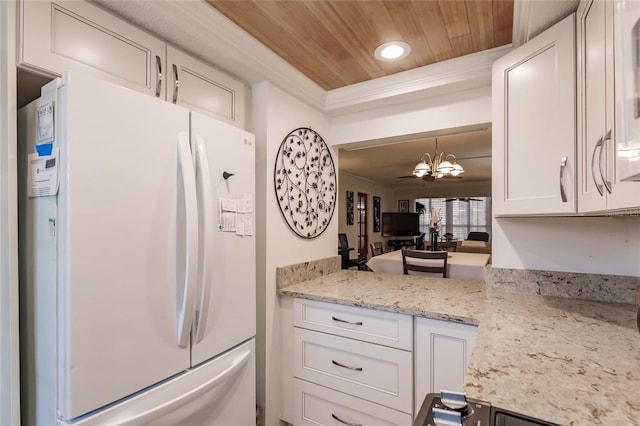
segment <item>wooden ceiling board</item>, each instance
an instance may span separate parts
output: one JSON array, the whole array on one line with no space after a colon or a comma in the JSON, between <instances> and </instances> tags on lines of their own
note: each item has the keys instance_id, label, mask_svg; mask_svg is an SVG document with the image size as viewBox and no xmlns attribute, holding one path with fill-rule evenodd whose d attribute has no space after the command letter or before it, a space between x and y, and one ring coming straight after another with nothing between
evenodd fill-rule
<instances>
[{"instance_id":1,"label":"wooden ceiling board","mask_svg":"<svg viewBox=\"0 0 640 426\"><path fill-rule=\"evenodd\" d=\"M207 0L208 3L323 88L330 90L420 67L441 61L510 43L513 21L513 0L316 0ZM411 55L396 62L379 61L372 56L376 47L390 40L403 40L411 45Z\"/></svg>"},{"instance_id":2,"label":"wooden ceiling board","mask_svg":"<svg viewBox=\"0 0 640 426\"><path fill-rule=\"evenodd\" d=\"M467 1L465 4L468 12L467 14L474 51L479 51L488 49L494 46L493 21L493 10L492 3L487 1Z\"/></svg>"}]
</instances>

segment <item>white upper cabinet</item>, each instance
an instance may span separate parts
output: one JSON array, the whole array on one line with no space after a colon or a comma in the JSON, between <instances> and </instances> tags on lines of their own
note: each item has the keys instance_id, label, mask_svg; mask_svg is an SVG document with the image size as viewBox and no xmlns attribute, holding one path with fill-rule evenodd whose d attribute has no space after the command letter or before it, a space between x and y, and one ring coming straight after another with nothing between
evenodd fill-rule
<instances>
[{"instance_id":1,"label":"white upper cabinet","mask_svg":"<svg viewBox=\"0 0 640 426\"><path fill-rule=\"evenodd\" d=\"M615 94L615 84L614 21L615 3L610 1L596 0L587 0L580 3L577 14L578 121L577 127L579 154L578 181L578 212L589 213L640 207L640 182L621 182L616 169L617 146L623 146L617 142L621 135L616 126Z\"/></svg>"},{"instance_id":2,"label":"white upper cabinet","mask_svg":"<svg viewBox=\"0 0 640 426\"><path fill-rule=\"evenodd\" d=\"M244 108L245 89L243 84L235 80L218 70L170 46L167 46L167 62L169 66L169 73L167 95L167 100L226 122L235 126L243 128L245 123Z\"/></svg>"},{"instance_id":3,"label":"white upper cabinet","mask_svg":"<svg viewBox=\"0 0 640 426\"><path fill-rule=\"evenodd\" d=\"M217 69L180 51L120 18L86 1L51 1L21 0L20 5L19 34L20 41L19 66L36 73L52 77L61 75L65 70L77 70L189 108L241 128L245 127L245 85Z\"/></svg>"},{"instance_id":4,"label":"white upper cabinet","mask_svg":"<svg viewBox=\"0 0 640 426\"><path fill-rule=\"evenodd\" d=\"M66 70L78 70L157 97L165 99L164 83L161 77L164 71L165 43L143 31L86 2L76 1L51 2L47 1L22 1L19 25L20 37L19 61L20 66L44 75L55 76L60 75Z\"/></svg>"},{"instance_id":5,"label":"white upper cabinet","mask_svg":"<svg viewBox=\"0 0 640 426\"><path fill-rule=\"evenodd\" d=\"M542 215L571 214L576 212L575 181L576 166L575 129L575 49L574 16L572 15L498 60L493 64L493 211L496 216L507 215Z\"/></svg>"}]
</instances>

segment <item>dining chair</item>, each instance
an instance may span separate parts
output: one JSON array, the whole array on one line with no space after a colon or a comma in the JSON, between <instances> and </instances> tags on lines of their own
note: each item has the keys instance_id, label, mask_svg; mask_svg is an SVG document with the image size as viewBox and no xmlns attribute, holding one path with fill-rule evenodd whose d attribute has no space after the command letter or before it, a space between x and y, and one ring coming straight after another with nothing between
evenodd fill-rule
<instances>
[{"instance_id":1,"label":"dining chair","mask_svg":"<svg viewBox=\"0 0 640 426\"><path fill-rule=\"evenodd\" d=\"M355 266L359 269L364 269L366 266L366 259L361 259L357 258L353 259L350 258L350 252L355 249L349 247L347 235L344 233L338 233L339 241L339 248L338 250L341 257L341 269L348 269Z\"/></svg>"},{"instance_id":2,"label":"dining chair","mask_svg":"<svg viewBox=\"0 0 640 426\"><path fill-rule=\"evenodd\" d=\"M442 273L443 278L447 278L447 269L448 251L443 251L433 252L403 249L402 252L403 272L407 276L409 271L425 272L430 273ZM410 259L423 259L435 261L441 260L441 262L433 262L433 264L416 263L412 263Z\"/></svg>"},{"instance_id":3,"label":"dining chair","mask_svg":"<svg viewBox=\"0 0 640 426\"><path fill-rule=\"evenodd\" d=\"M382 255L383 251L382 242L379 241L370 243L370 246L372 257L375 256Z\"/></svg>"},{"instance_id":4,"label":"dining chair","mask_svg":"<svg viewBox=\"0 0 640 426\"><path fill-rule=\"evenodd\" d=\"M477 232L473 231L468 233L467 240L476 241L481 241L488 242L489 240L489 233L485 232Z\"/></svg>"}]
</instances>

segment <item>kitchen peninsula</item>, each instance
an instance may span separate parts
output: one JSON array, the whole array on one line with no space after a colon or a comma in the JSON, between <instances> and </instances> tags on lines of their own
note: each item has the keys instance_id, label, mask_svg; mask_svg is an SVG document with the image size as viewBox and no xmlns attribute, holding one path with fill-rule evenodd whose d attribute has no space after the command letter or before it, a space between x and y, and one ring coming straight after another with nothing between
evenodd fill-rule
<instances>
[{"instance_id":1,"label":"kitchen peninsula","mask_svg":"<svg viewBox=\"0 0 640 426\"><path fill-rule=\"evenodd\" d=\"M300 282L281 278L280 296L360 307L479 326L465 378L466 396L487 401L496 406L530 416L566 425L605 424L640 425L640 374L640 337L635 322L636 305L524 294L516 294L486 289L484 283L468 281L352 271L339 271Z\"/></svg>"}]
</instances>

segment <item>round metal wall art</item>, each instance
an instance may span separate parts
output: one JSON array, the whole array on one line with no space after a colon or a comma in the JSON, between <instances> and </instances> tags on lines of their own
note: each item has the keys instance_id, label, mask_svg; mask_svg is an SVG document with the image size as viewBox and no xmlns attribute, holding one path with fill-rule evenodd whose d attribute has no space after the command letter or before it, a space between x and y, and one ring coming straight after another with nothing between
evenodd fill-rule
<instances>
[{"instance_id":1,"label":"round metal wall art","mask_svg":"<svg viewBox=\"0 0 640 426\"><path fill-rule=\"evenodd\" d=\"M304 238L310 239L318 237L326 230L332 218L336 203L337 185L335 166L328 146L321 136L310 128L301 127L292 131L283 139L277 154L274 172L274 184L277 201L283 217L293 232Z\"/></svg>"}]
</instances>

